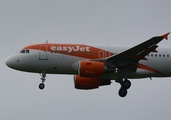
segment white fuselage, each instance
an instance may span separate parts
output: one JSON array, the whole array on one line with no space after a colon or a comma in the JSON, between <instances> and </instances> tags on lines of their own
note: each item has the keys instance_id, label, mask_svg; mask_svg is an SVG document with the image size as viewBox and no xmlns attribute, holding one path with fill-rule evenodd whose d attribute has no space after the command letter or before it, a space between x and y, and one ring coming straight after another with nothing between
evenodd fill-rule
<instances>
[{"instance_id":1,"label":"white fuselage","mask_svg":"<svg viewBox=\"0 0 171 120\"><path fill-rule=\"evenodd\" d=\"M29 49L29 52L21 53L17 53L11 56L6 60L6 64L10 67L21 71L31 72L40 73L44 71L49 74L78 74L78 71L73 69L73 64L81 60L87 60L87 58L74 56L74 55L65 54L53 52L43 51L39 50ZM140 60L139 64L140 63L154 70L149 70L143 67L141 68L137 68L136 72L134 73L128 73L128 78L135 78L156 77L170 77L171 75L171 52L170 54L171 49L169 48L157 48L157 52L152 52L148 55L146 56L147 60ZM121 53L122 52L128 49L129 47L109 46L95 46L111 52L115 54ZM106 57L106 53L103 53L103 51L101 55L99 50L99 53L95 53L91 51L93 53L88 53L91 57L95 54L99 54L99 59L102 59ZM107 78L114 79L119 77L119 75L117 74L108 74L101 77ZM75 52L74 51L75 56L77 54L85 54L87 53Z\"/></svg>"}]
</instances>

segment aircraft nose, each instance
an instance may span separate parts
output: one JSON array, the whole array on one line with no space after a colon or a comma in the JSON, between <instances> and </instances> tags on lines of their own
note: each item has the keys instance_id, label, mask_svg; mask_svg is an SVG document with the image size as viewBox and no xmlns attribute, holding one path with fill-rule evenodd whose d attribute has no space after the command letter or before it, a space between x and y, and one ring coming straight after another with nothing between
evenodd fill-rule
<instances>
[{"instance_id":1,"label":"aircraft nose","mask_svg":"<svg viewBox=\"0 0 171 120\"><path fill-rule=\"evenodd\" d=\"M12 67L12 61L11 57L9 57L5 60L5 64L9 67Z\"/></svg>"},{"instance_id":2,"label":"aircraft nose","mask_svg":"<svg viewBox=\"0 0 171 120\"><path fill-rule=\"evenodd\" d=\"M9 67L12 68L16 68L16 63L18 63L20 61L13 56L11 56L9 57L5 60L5 64Z\"/></svg>"}]
</instances>

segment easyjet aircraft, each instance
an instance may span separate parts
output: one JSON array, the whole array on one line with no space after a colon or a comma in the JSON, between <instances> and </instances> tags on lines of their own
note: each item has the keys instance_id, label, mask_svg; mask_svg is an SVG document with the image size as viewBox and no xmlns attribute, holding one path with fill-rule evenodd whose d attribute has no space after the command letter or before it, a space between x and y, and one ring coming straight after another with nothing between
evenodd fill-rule
<instances>
[{"instance_id":1,"label":"easyjet aircraft","mask_svg":"<svg viewBox=\"0 0 171 120\"><path fill-rule=\"evenodd\" d=\"M44 85L46 74L70 74L74 75L75 88L85 90L98 88L100 86L109 85L111 84L111 80L115 80L116 82L120 83L121 87L118 93L121 97L125 97L127 95L127 91L130 87L131 83L128 79L150 78L155 77L171 77L171 48L158 48L158 43L164 39L168 39L168 33L161 36L157 36L150 39L142 43L131 48L126 47L108 46L93 46L82 44L58 44L54 43L36 44L24 47L21 51L7 58L5 62L8 67L18 70L23 71L36 73L40 73L42 82L39 86L40 89L44 89L45 85Z\"/></svg>"}]
</instances>

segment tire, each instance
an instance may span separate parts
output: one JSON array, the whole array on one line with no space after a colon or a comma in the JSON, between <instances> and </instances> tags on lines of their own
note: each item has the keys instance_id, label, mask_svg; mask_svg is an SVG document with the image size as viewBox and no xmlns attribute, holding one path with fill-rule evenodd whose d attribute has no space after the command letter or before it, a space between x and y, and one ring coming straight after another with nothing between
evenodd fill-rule
<instances>
[{"instance_id":1,"label":"tire","mask_svg":"<svg viewBox=\"0 0 171 120\"><path fill-rule=\"evenodd\" d=\"M124 87L125 89L129 89L131 86L131 82L129 80L125 80L124 82L123 80L122 87Z\"/></svg>"},{"instance_id":2,"label":"tire","mask_svg":"<svg viewBox=\"0 0 171 120\"><path fill-rule=\"evenodd\" d=\"M40 90L44 89L45 85L42 83L39 84L39 89L42 89Z\"/></svg>"},{"instance_id":3,"label":"tire","mask_svg":"<svg viewBox=\"0 0 171 120\"><path fill-rule=\"evenodd\" d=\"M125 97L127 94L127 89L123 88L121 88L118 93L120 97Z\"/></svg>"}]
</instances>

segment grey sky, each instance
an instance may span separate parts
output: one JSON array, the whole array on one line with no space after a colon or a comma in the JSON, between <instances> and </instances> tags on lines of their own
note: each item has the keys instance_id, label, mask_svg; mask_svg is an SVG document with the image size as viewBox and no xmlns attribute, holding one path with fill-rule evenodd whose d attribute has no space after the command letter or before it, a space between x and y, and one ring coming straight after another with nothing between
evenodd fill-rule
<instances>
[{"instance_id":1,"label":"grey sky","mask_svg":"<svg viewBox=\"0 0 171 120\"><path fill-rule=\"evenodd\" d=\"M47 75L46 88L42 91L38 89L38 84L41 83L39 74L21 72L13 70L5 66L4 61L7 57L26 45L37 43L43 43L47 41L55 43L74 43L120 45L134 46L156 35L161 35L171 31L171 0L157 0L159 1L149 0L140 1L132 0L127 1L113 0L57 0L28 0L1 0L0 3L0 46L1 50L0 51L1 56L0 65L1 80L0 81L0 119L3 120L41 120L57 120L109 120L113 119L122 120L128 119L133 120L152 120L171 119L171 93L171 82L170 78L153 78L153 80L148 79L132 80L132 87L129 89L128 94L125 98L121 98L118 96L118 92L120 85L114 83L110 86L102 87L96 90L82 91L74 89L73 77L68 75ZM168 41L163 41L158 45L161 47L170 47L171 39L171 35Z\"/></svg>"}]
</instances>

